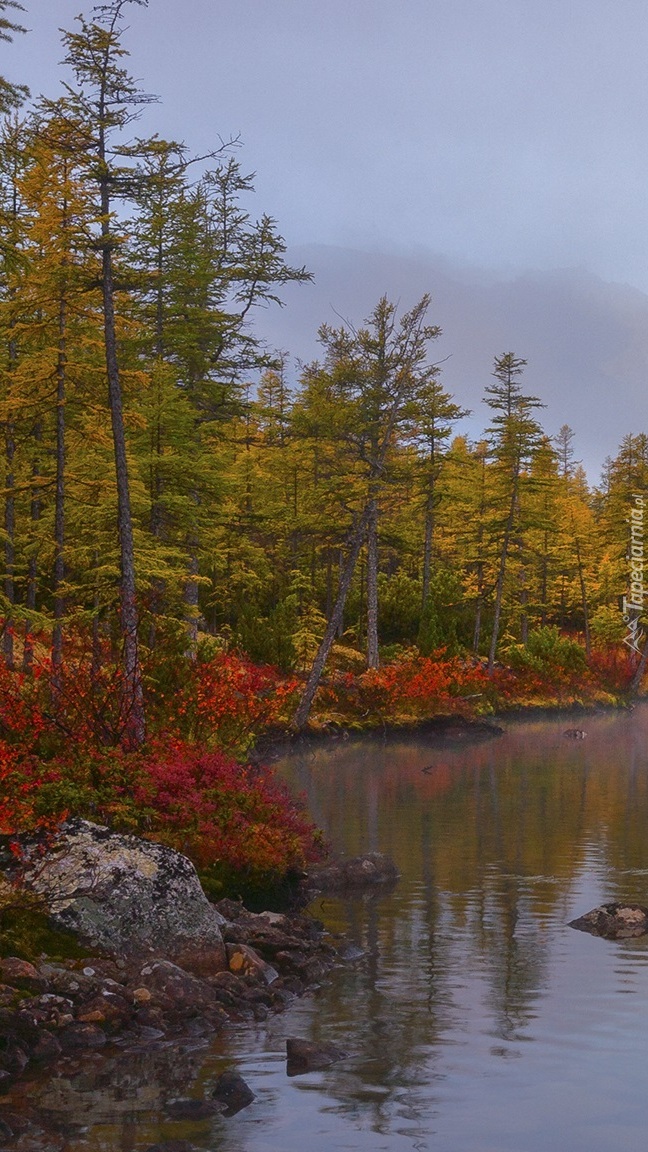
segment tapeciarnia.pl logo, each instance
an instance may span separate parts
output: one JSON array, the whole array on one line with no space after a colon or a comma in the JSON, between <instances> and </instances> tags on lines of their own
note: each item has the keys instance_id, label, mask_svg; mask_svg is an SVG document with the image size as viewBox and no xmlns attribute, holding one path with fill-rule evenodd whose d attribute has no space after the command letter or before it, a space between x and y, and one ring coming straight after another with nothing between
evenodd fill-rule
<instances>
[{"instance_id":1,"label":"tapeciarnia.pl logo","mask_svg":"<svg viewBox=\"0 0 648 1152\"><path fill-rule=\"evenodd\" d=\"M626 557L629 563L630 586L628 595L624 596L622 601L623 619L627 626L627 632L623 642L634 651L641 655L641 642L645 634L640 625L640 619L643 612L646 592L644 585L644 522L645 496L638 494L632 494L633 504L628 520L630 525L630 538L629 549Z\"/></svg>"}]
</instances>

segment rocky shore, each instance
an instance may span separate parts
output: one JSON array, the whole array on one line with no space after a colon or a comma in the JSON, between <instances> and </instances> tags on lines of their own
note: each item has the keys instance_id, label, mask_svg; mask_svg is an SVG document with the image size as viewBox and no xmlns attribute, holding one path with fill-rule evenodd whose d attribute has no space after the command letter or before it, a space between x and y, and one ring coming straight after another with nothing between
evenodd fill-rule
<instances>
[{"instance_id":1,"label":"rocky shore","mask_svg":"<svg viewBox=\"0 0 648 1152\"><path fill-rule=\"evenodd\" d=\"M116 1045L133 1049L186 1036L209 1038L242 1021L262 1021L320 983L331 969L355 957L342 938L330 935L319 921L301 912L250 912L237 900L207 901L191 862L172 849L131 836L123 836L81 820L73 820L48 837L25 837L0 851L3 891L22 892L42 903L53 926L73 934L82 951L74 958L4 956L0 961L0 1089L9 1087L23 1073L40 1069L55 1074L60 1062ZM305 880L305 892L379 890L394 884L398 875L390 860L374 852L356 860L329 864ZM0 1119L0 1147L9 1143L10 1120Z\"/></svg>"},{"instance_id":2,"label":"rocky shore","mask_svg":"<svg viewBox=\"0 0 648 1152\"><path fill-rule=\"evenodd\" d=\"M0 960L0 1084L24 1072L28 1065L53 1063L64 1054L102 1048L114 1038L135 1044L179 1033L189 1025L193 1033L214 1034L233 1022L265 1019L271 1012L281 1011L297 996L317 984L333 966L344 961L344 946L330 937L319 922L306 915L252 914L233 901L223 901L216 909L229 917L223 928L227 967L199 976L162 957L111 958L92 955L76 960L30 962L13 956Z\"/></svg>"}]
</instances>

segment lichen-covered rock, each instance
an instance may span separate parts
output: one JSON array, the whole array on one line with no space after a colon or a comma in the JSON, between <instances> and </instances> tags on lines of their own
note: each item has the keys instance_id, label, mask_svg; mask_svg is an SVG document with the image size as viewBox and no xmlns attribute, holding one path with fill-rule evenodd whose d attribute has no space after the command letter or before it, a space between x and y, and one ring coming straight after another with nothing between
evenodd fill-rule
<instances>
[{"instance_id":1,"label":"lichen-covered rock","mask_svg":"<svg viewBox=\"0 0 648 1152\"><path fill-rule=\"evenodd\" d=\"M624 904L617 902L612 902L598 907L570 922L569 926L608 939L618 939L644 936L648 931L648 908L635 904Z\"/></svg>"},{"instance_id":2,"label":"lichen-covered rock","mask_svg":"<svg viewBox=\"0 0 648 1152\"><path fill-rule=\"evenodd\" d=\"M23 883L44 898L55 925L74 932L85 943L110 953L125 955L150 950L173 959L181 954L186 965L193 948L211 950L213 967L227 967L221 932L223 919L205 896L193 865L186 857L168 847L131 836L115 834L108 829L80 819L65 822L42 855L42 844L25 838L20 842L23 855Z\"/></svg>"}]
</instances>

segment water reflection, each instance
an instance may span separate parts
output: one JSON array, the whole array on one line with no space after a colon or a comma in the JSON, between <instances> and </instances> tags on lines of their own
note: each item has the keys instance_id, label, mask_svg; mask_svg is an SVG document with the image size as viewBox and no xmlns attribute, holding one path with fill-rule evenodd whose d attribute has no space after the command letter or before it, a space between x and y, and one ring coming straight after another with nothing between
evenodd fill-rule
<instances>
[{"instance_id":1,"label":"water reflection","mask_svg":"<svg viewBox=\"0 0 648 1152\"><path fill-rule=\"evenodd\" d=\"M309 749L286 760L282 768L338 849L351 854L377 847L395 857L403 881L388 896L350 900L322 899L314 910L332 929L345 931L364 958L334 975L328 985L267 1025L237 1032L208 1051L162 1047L128 1065L119 1054L95 1058L54 1083L28 1086L34 1112L64 1139L66 1152L139 1152L158 1139L188 1139L196 1148L240 1152L354 1150L468 1152L544 1152L549 1145L572 1152L634 1152L643 1147L648 1114L642 1070L648 1059L648 939L607 942L569 930L567 922L598 903L618 899L648 904L648 707L627 714L600 715L581 722L589 736L581 742L563 738L570 721L553 719L513 724L499 741L434 747L426 739L373 740ZM216 1075L234 1060L258 1099L237 1117L190 1124L169 1121L164 1110L170 1095L206 1095ZM335 1043L352 1055L325 1072L287 1080L284 1039L290 1034Z\"/></svg>"}]
</instances>

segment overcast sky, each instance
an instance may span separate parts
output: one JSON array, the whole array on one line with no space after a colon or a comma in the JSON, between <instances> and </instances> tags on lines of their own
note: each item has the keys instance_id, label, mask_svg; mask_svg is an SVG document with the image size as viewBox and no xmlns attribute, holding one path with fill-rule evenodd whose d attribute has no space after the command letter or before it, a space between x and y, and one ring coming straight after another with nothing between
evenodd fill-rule
<instances>
[{"instance_id":1,"label":"overcast sky","mask_svg":"<svg viewBox=\"0 0 648 1152\"><path fill-rule=\"evenodd\" d=\"M407 305L428 286L434 295L433 320L443 327L448 380L464 403L478 404L494 355L510 349L529 360L528 387L549 400L546 424L552 432L567 420L579 434L580 454L595 468L625 432L648 429L648 200L648 2L642 0L308 0L151 0L148 9L129 6L131 70L162 98L142 126L202 151L221 137L241 136L241 164L257 173L254 211L274 214L289 244L308 256L316 287L300 289L281 317L263 317L268 334L304 358L315 354L314 334L320 320L335 321L333 307L358 322L383 291ZM70 27L84 0L23 0L30 34L2 48L4 74L54 95L61 75L58 25Z\"/></svg>"}]
</instances>

